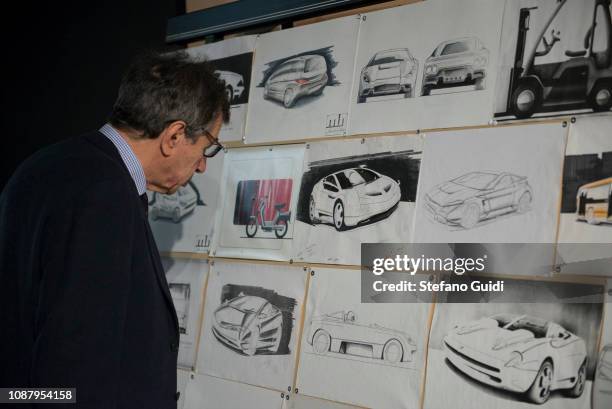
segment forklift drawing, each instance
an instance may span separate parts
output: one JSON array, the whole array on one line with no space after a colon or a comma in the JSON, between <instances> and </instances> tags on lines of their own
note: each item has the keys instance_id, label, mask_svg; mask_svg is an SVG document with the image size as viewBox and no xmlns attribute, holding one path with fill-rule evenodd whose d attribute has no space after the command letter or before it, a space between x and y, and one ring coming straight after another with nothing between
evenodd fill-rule
<instances>
[{"instance_id":1,"label":"forklift drawing","mask_svg":"<svg viewBox=\"0 0 612 409\"><path fill-rule=\"evenodd\" d=\"M612 106L612 36L610 6L610 0L591 0L594 4L590 27L586 28L583 43L583 49L573 50L565 50L565 56L570 58L564 61L541 64L536 64L537 58L549 54L561 38L561 30L549 29L559 12L566 4L568 0L557 0L557 4L552 14L545 23L526 55L525 50L529 28L529 19L531 12L539 7L520 8L517 45L513 68L511 74L506 112L521 119L531 117L534 113L539 112L584 108L589 108L596 112L609 110Z\"/></svg>"}]
</instances>

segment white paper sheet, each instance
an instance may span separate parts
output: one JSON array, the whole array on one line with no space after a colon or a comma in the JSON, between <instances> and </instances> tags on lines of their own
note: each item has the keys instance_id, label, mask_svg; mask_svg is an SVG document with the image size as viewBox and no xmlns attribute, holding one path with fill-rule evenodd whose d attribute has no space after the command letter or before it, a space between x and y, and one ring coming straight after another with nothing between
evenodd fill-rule
<instances>
[{"instance_id":1,"label":"white paper sheet","mask_svg":"<svg viewBox=\"0 0 612 409\"><path fill-rule=\"evenodd\" d=\"M305 166L298 203L294 260L323 263L360 265L360 244L376 242L409 242L412 236L412 226L422 147L422 137L413 135L343 140L311 143L306 151Z\"/></svg>"},{"instance_id":2,"label":"white paper sheet","mask_svg":"<svg viewBox=\"0 0 612 409\"><path fill-rule=\"evenodd\" d=\"M415 232L414 241L423 243L438 242L458 243L463 242L490 243L555 243L563 156L567 131L560 123L552 123L428 133L425 138L424 152L419 181L415 219Z\"/></svg>"},{"instance_id":3,"label":"white paper sheet","mask_svg":"<svg viewBox=\"0 0 612 409\"><path fill-rule=\"evenodd\" d=\"M347 270L315 268L310 280L309 297L301 344L300 359L296 384L300 393L361 406L381 408L413 408L418 406L420 387L424 362L428 318L430 304L419 303L403 304L361 304L361 273L357 270Z\"/></svg>"},{"instance_id":4,"label":"white paper sheet","mask_svg":"<svg viewBox=\"0 0 612 409\"><path fill-rule=\"evenodd\" d=\"M177 403L177 409L183 409L185 402L186 390L188 382L189 384L191 372L189 371L178 369L177 372L177 392L180 393L178 402Z\"/></svg>"},{"instance_id":5,"label":"white paper sheet","mask_svg":"<svg viewBox=\"0 0 612 409\"><path fill-rule=\"evenodd\" d=\"M291 394L289 400L285 400L283 405L283 409L359 409L359 407L344 404L327 400L318 399L310 397L305 396L300 394Z\"/></svg>"},{"instance_id":6,"label":"white paper sheet","mask_svg":"<svg viewBox=\"0 0 612 409\"><path fill-rule=\"evenodd\" d=\"M429 0L422 2L366 14L361 26L353 87L350 116L350 133L355 134L400 131L427 128L453 127L488 123L492 118L504 0L461 0L457 1ZM437 67L435 72L429 67Z\"/></svg>"},{"instance_id":7,"label":"white paper sheet","mask_svg":"<svg viewBox=\"0 0 612 409\"><path fill-rule=\"evenodd\" d=\"M279 260L289 260L294 235L295 211L303 165L304 145L290 145L262 148L248 148L232 149L227 153L222 180L220 207L215 229L220 234L214 235L213 250L216 256Z\"/></svg>"},{"instance_id":8,"label":"white paper sheet","mask_svg":"<svg viewBox=\"0 0 612 409\"><path fill-rule=\"evenodd\" d=\"M246 143L253 143L300 139L330 135L346 135L348 128L348 107L351 90L355 52L360 21L358 16L347 17L262 35L257 39L255 57L250 94L251 98L246 129Z\"/></svg>"},{"instance_id":9,"label":"white paper sheet","mask_svg":"<svg viewBox=\"0 0 612 409\"><path fill-rule=\"evenodd\" d=\"M217 260L211 268L207 289L205 310L197 366L198 372L270 388L282 391L291 385L295 366L297 340L300 323L307 273L300 267L222 262Z\"/></svg>"},{"instance_id":10,"label":"white paper sheet","mask_svg":"<svg viewBox=\"0 0 612 409\"><path fill-rule=\"evenodd\" d=\"M612 369L612 280L607 280L607 295L605 307L605 312L601 339L596 371L593 382L592 405L592 409L606 409L612 407L612 377L610 373Z\"/></svg>"},{"instance_id":11,"label":"white paper sheet","mask_svg":"<svg viewBox=\"0 0 612 409\"><path fill-rule=\"evenodd\" d=\"M221 142L242 140L243 136L249 102L249 97L252 67L254 49L257 36L244 36L186 49L191 55L199 58L203 57L210 61L214 67L219 78L225 82L226 90L230 104L230 122L223 125L219 137Z\"/></svg>"}]
</instances>

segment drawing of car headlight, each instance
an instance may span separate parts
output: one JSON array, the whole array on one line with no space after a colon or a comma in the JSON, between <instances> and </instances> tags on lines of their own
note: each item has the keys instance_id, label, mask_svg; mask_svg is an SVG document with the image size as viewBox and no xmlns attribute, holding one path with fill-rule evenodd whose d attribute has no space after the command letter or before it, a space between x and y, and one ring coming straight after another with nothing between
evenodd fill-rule
<instances>
[{"instance_id":1,"label":"drawing of car headlight","mask_svg":"<svg viewBox=\"0 0 612 409\"><path fill-rule=\"evenodd\" d=\"M511 356L509 360L505 363L504 367L518 367L523 361L523 356L520 352L516 351L513 351L510 356Z\"/></svg>"},{"instance_id":2,"label":"drawing of car headlight","mask_svg":"<svg viewBox=\"0 0 612 409\"><path fill-rule=\"evenodd\" d=\"M430 64L432 65L427 65L425 68L425 73L429 75L435 75L438 71L438 67L434 64Z\"/></svg>"},{"instance_id":3,"label":"drawing of car headlight","mask_svg":"<svg viewBox=\"0 0 612 409\"><path fill-rule=\"evenodd\" d=\"M362 76L362 78L365 83L369 83L370 82L370 78L368 74L367 73L363 73Z\"/></svg>"}]
</instances>

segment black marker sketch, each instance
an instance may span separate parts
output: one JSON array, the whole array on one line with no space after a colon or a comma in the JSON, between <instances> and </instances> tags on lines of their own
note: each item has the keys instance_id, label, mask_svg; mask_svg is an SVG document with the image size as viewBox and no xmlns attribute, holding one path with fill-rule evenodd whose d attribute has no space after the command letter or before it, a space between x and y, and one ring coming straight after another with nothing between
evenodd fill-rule
<instances>
[{"instance_id":1,"label":"black marker sketch","mask_svg":"<svg viewBox=\"0 0 612 409\"><path fill-rule=\"evenodd\" d=\"M293 313L297 302L292 298L279 295L274 291L258 287L228 284L223 287L220 306L214 311L213 316L212 332L218 341L232 350L244 355L251 356L258 354L290 354L289 344L293 327Z\"/></svg>"},{"instance_id":2,"label":"black marker sketch","mask_svg":"<svg viewBox=\"0 0 612 409\"><path fill-rule=\"evenodd\" d=\"M521 8L519 13L518 34L514 62L510 75L508 98L505 104L506 112L496 113L496 116L512 115L518 118L527 118L538 112L546 112L587 108L597 111L608 111L612 106L612 49L610 0L595 0L588 2L594 6L588 6L581 1L581 7L593 7L592 11L584 14L589 16L588 24L578 13L573 20L574 24L581 24L584 37L582 49L565 49L562 61L549 62L538 64L538 58L548 55L554 48L565 47L579 39L561 38L563 27L554 21L566 4L568 0L559 0L551 15L545 15L535 7ZM539 26L530 27L530 21L545 22ZM526 47L529 42L534 44L528 51ZM528 41L531 35L535 35L535 41ZM532 14L537 18L529 19Z\"/></svg>"},{"instance_id":3,"label":"black marker sketch","mask_svg":"<svg viewBox=\"0 0 612 409\"><path fill-rule=\"evenodd\" d=\"M489 52L478 38L472 37L449 40L439 44L425 62L422 89L422 96L430 95L432 90L449 88L468 85L473 85L476 90L485 89L486 68L489 60Z\"/></svg>"},{"instance_id":4,"label":"black marker sketch","mask_svg":"<svg viewBox=\"0 0 612 409\"><path fill-rule=\"evenodd\" d=\"M470 172L459 177L443 183L436 186L425 195L425 207L433 216L436 221L450 225L458 225L465 229L469 229L475 226L481 221L494 218L510 212L524 213L530 210L533 199L533 193L526 177L508 173L478 172Z\"/></svg>"},{"instance_id":5,"label":"black marker sketch","mask_svg":"<svg viewBox=\"0 0 612 409\"><path fill-rule=\"evenodd\" d=\"M357 322L357 318L352 311L340 311L329 314L325 314L312 319L307 340L314 352L319 354L336 353L360 356L382 360L389 363L412 362L417 349L415 343L408 334L397 330L384 327L374 324L361 324Z\"/></svg>"},{"instance_id":6,"label":"black marker sketch","mask_svg":"<svg viewBox=\"0 0 612 409\"><path fill-rule=\"evenodd\" d=\"M179 321L179 333L187 335L190 300L190 283L169 283L168 285Z\"/></svg>"},{"instance_id":7,"label":"black marker sketch","mask_svg":"<svg viewBox=\"0 0 612 409\"><path fill-rule=\"evenodd\" d=\"M180 187L175 193L168 195L164 194L154 193L152 201L149 203L150 209L150 214L153 221L159 218L171 219L173 223L178 223L187 215L193 211L198 203L199 192L190 185L189 187L185 186Z\"/></svg>"},{"instance_id":8,"label":"black marker sketch","mask_svg":"<svg viewBox=\"0 0 612 409\"><path fill-rule=\"evenodd\" d=\"M554 322L519 314L499 314L460 325L455 325L443 340L443 345L447 360L465 375L490 386L522 394L531 402L541 404L548 400L552 391L563 389L567 396L576 398L582 395L586 382L587 352L584 340Z\"/></svg>"},{"instance_id":9,"label":"black marker sketch","mask_svg":"<svg viewBox=\"0 0 612 409\"><path fill-rule=\"evenodd\" d=\"M253 51L218 59L210 60L211 65L215 68L215 72L219 78L225 82L230 105L234 106L248 103L249 96L250 78L252 69Z\"/></svg>"},{"instance_id":10,"label":"black marker sketch","mask_svg":"<svg viewBox=\"0 0 612 409\"><path fill-rule=\"evenodd\" d=\"M418 61L412 55L407 48L380 51L375 54L361 71L358 98L357 103L364 103L368 97L396 94L403 94L405 98L409 98L413 96L415 85L416 77L418 73Z\"/></svg>"},{"instance_id":11,"label":"black marker sketch","mask_svg":"<svg viewBox=\"0 0 612 409\"><path fill-rule=\"evenodd\" d=\"M593 392L592 399L593 409L607 409L612 407L612 344L608 344L603 347L599 358L599 362L597 366L596 373L593 385Z\"/></svg>"},{"instance_id":12,"label":"black marker sketch","mask_svg":"<svg viewBox=\"0 0 612 409\"><path fill-rule=\"evenodd\" d=\"M218 78L224 82L229 104L233 104L240 99L245 89L243 76L239 74L229 71L215 70L215 74L219 77Z\"/></svg>"}]
</instances>

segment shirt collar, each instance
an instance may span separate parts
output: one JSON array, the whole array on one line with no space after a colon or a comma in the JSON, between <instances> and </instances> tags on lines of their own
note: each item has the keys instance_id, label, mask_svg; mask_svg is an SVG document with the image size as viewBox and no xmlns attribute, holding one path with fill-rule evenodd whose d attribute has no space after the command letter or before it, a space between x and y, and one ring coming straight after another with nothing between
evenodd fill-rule
<instances>
[{"instance_id":1,"label":"shirt collar","mask_svg":"<svg viewBox=\"0 0 612 409\"><path fill-rule=\"evenodd\" d=\"M134 182L139 195L146 193L146 178L142 166L140 162L129 145L121 135L117 131L117 130L107 123L98 130L107 137L114 145L117 149Z\"/></svg>"}]
</instances>

